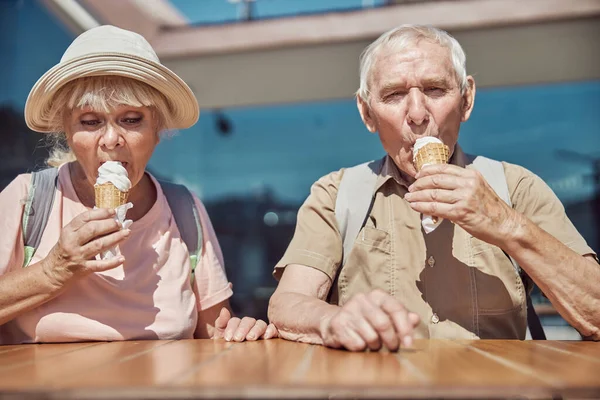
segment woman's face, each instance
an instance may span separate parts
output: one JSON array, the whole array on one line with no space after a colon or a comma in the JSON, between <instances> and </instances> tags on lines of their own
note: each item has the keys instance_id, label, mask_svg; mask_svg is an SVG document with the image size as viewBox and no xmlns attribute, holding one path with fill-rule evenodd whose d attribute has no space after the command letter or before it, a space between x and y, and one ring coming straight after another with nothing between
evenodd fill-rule
<instances>
[{"instance_id":1,"label":"woman's face","mask_svg":"<svg viewBox=\"0 0 600 400\"><path fill-rule=\"evenodd\" d=\"M120 161L127 170L132 187L139 183L143 176L147 164L159 140L157 121L151 109L147 107L133 107L124 105L116 108L107 113L88 108L76 109L64 118L64 126L68 144L84 171L89 182L93 185L96 181L98 168L106 161Z\"/></svg>"}]
</instances>

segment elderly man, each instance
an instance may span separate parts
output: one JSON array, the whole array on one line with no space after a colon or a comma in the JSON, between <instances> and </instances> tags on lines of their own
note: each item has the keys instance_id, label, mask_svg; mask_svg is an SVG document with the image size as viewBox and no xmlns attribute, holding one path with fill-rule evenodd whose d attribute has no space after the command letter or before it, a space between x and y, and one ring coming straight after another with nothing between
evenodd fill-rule
<instances>
[{"instance_id":1,"label":"elderly man","mask_svg":"<svg viewBox=\"0 0 600 400\"><path fill-rule=\"evenodd\" d=\"M354 182L350 194L372 193L354 236L348 238L346 226L340 228L337 199L346 170L330 173L317 181L299 212L295 236L273 274L281 280L270 302L269 316L283 338L356 351L385 347L392 350L411 345L413 338L492 338L525 339L527 324L527 301L531 280L537 284L561 315L586 338L600 340L600 268L595 254L566 217L563 206L546 184L534 174L517 165L495 162L501 169L491 180L503 182L508 199L501 199L486 176L479 170L471 157L463 153L457 142L461 123L467 121L472 111L475 97L475 80L466 74L464 53L459 43L446 32L431 27L403 25L386 33L365 49L361 59L357 106L368 131L377 132L387 155L380 163L370 164L376 178L373 185ZM413 147L417 139L426 136L438 138L448 146L451 157L448 165L428 165L418 172L413 164ZM429 215L442 221L431 233L422 230L422 215ZM351 220L353 211L346 210Z\"/></svg>"}]
</instances>

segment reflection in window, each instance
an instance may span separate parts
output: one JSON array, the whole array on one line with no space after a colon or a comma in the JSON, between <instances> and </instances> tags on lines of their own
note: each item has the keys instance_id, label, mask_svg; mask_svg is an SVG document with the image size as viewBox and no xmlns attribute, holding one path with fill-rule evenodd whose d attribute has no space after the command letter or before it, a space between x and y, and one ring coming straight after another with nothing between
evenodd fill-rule
<instances>
[{"instance_id":1,"label":"reflection in window","mask_svg":"<svg viewBox=\"0 0 600 400\"><path fill-rule=\"evenodd\" d=\"M206 205L223 249L230 279L234 284L235 293L234 304L240 309L244 303L243 314L264 315L269 294L276 282L271 277L271 270L285 250L293 234L295 223L295 213L308 194L312 183L329 172L382 156L383 151L377 137L364 128L352 99L317 103L244 108L203 112L197 126L159 144L149 167L160 175L186 184L200 195ZM578 83L487 89L479 90L471 120L463 125L459 142L467 152L522 165L542 177L562 200L571 219L593 248L600 250L598 230L600 223L599 197L600 167L600 81Z\"/></svg>"},{"instance_id":2,"label":"reflection in window","mask_svg":"<svg viewBox=\"0 0 600 400\"><path fill-rule=\"evenodd\" d=\"M259 19L269 19L311 14L318 14L334 12L345 12L359 10L365 8L379 7L389 4L389 0L201 0L171 0L171 2L188 20L192 24L200 25L238 22ZM418 0L419 2L432 0ZM407 2L415 2L415 0L410 0Z\"/></svg>"}]
</instances>

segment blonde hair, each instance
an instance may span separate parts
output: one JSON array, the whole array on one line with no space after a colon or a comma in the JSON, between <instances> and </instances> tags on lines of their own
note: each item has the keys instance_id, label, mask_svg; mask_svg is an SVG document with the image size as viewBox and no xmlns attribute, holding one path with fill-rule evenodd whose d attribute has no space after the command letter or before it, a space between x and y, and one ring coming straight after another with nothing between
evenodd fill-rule
<instances>
[{"instance_id":1,"label":"blonde hair","mask_svg":"<svg viewBox=\"0 0 600 400\"><path fill-rule=\"evenodd\" d=\"M157 90L143 82L128 78L117 76L94 76L77 79L68 83L59 90L52 99L50 110L51 125L53 133L47 134L46 139L50 147L50 154L46 162L49 166L55 167L67 162L74 161L76 157L67 145L64 124L64 118L75 109L86 107L90 107L95 110L107 113L119 106L123 105L135 107L150 107L156 120L157 126L157 134L162 131L169 130L173 125L171 118L171 109L165 96Z\"/></svg>"}]
</instances>

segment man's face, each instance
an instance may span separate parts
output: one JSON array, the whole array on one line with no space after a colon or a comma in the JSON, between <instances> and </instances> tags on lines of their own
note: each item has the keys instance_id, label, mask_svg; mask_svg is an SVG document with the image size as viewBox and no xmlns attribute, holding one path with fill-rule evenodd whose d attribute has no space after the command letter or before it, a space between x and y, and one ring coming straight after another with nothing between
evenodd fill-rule
<instances>
[{"instance_id":1,"label":"man's face","mask_svg":"<svg viewBox=\"0 0 600 400\"><path fill-rule=\"evenodd\" d=\"M358 107L365 124L371 132L378 132L384 149L392 158L398 167L413 178L416 173L412 160L412 148L417 138L427 136L437 137L453 151L458 138L460 123L468 119L473 106L475 87L473 77L468 77L468 87L465 93L461 92L452 64L450 51L446 48L426 40L421 40L398 51L392 44L382 48L376 56L371 71L369 104L357 98Z\"/></svg>"}]
</instances>

